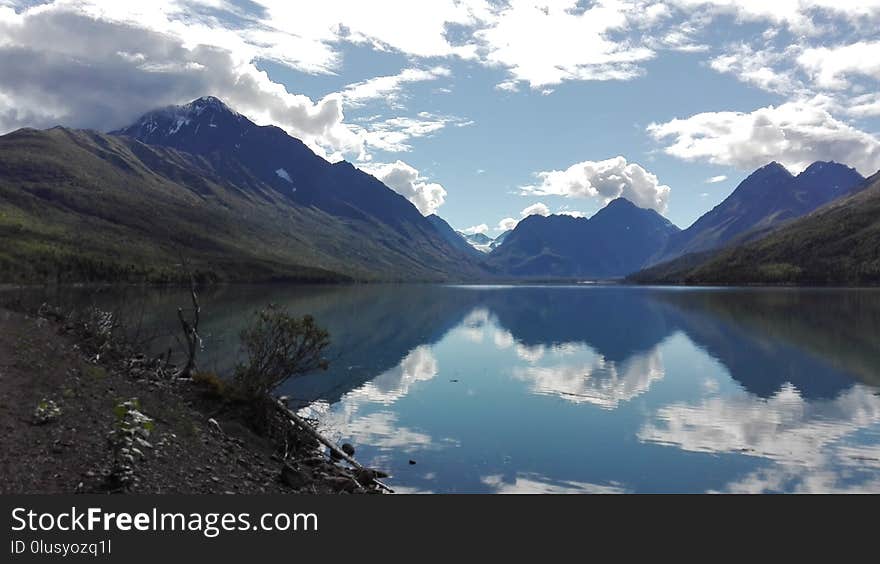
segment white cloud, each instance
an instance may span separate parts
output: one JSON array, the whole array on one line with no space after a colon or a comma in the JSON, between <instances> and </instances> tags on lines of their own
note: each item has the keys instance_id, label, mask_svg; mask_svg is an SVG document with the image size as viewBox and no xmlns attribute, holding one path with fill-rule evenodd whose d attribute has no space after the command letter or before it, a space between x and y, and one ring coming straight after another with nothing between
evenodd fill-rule
<instances>
[{"instance_id":1,"label":"white cloud","mask_svg":"<svg viewBox=\"0 0 880 564\"><path fill-rule=\"evenodd\" d=\"M849 114L858 117L873 117L880 116L880 93L874 92L857 96L851 98L842 110Z\"/></svg>"},{"instance_id":2,"label":"white cloud","mask_svg":"<svg viewBox=\"0 0 880 564\"><path fill-rule=\"evenodd\" d=\"M804 50L797 58L797 62L812 78L819 87L835 90L845 89L851 86L848 78L853 75L866 76L875 79L880 79L880 41L860 41L851 44L832 47L815 47Z\"/></svg>"},{"instance_id":3,"label":"white cloud","mask_svg":"<svg viewBox=\"0 0 880 564\"><path fill-rule=\"evenodd\" d=\"M202 23L185 24L168 19L170 12L145 7L144 22L130 22L127 14L116 14L115 4L100 5L58 3L31 9L18 14L5 9L0 15L0 74L17 78L0 83L0 130L6 131L23 126L46 127L58 124L107 130L129 124L141 113L164 105L185 102L206 94L216 95L259 123L275 123L322 153L360 152L363 141L345 124L340 100L332 96L316 102L305 96L292 94L255 67L248 58L253 52L243 44L235 45L221 33L212 35ZM214 39L207 43L192 43L199 39ZM158 31L168 28L182 33Z\"/></svg>"},{"instance_id":4,"label":"white cloud","mask_svg":"<svg viewBox=\"0 0 880 564\"><path fill-rule=\"evenodd\" d=\"M351 0L327 0L309 5L308 9L286 0L256 0L267 9L262 22L301 36L323 38L329 41L344 40L385 50L394 50L421 58L441 57L455 55L465 58L473 58L475 50L472 40L454 44L450 41L447 31L449 25L473 25L485 11L480 2L458 2L454 0L438 0L426 3L403 0L387 0L380 6L374 3Z\"/></svg>"},{"instance_id":5,"label":"white cloud","mask_svg":"<svg viewBox=\"0 0 880 564\"><path fill-rule=\"evenodd\" d=\"M496 231L500 231L502 232L514 229L518 223L518 220L510 217L500 219L496 228Z\"/></svg>"},{"instance_id":6,"label":"white cloud","mask_svg":"<svg viewBox=\"0 0 880 564\"><path fill-rule=\"evenodd\" d=\"M408 68L395 75L382 76L373 78L346 86L340 93L343 100L349 105L355 107L376 99L382 99L392 104L397 104L405 84L435 80L442 77L448 77L452 74L448 68L439 66L428 69Z\"/></svg>"},{"instance_id":7,"label":"white cloud","mask_svg":"<svg viewBox=\"0 0 880 564\"><path fill-rule=\"evenodd\" d=\"M429 137L449 125L462 126L470 125L472 123L456 117L436 115L421 111L416 117L398 117L370 120L363 125L353 126L354 130L367 146L389 152L408 152L412 150L410 139Z\"/></svg>"},{"instance_id":8,"label":"white cloud","mask_svg":"<svg viewBox=\"0 0 880 564\"><path fill-rule=\"evenodd\" d=\"M462 230L463 233L471 235L472 234L484 234L489 231L489 227L485 223L466 228Z\"/></svg>"},{"instance_id":9,"label":"white cloud","mask_svg":"<svg viewBox=\"0 0 880 564\"><path fill-rule=\"evenodd\" d=\"M551 213L549 207L543 203L538 202L523 209L520 214L523 219L532 215L548 216Z\"/></svg>"},{"instance_id":10,"label":"white cloud","mask_svg":"<svg viewBox=\"0 0 880 564\"><path fill-rule=\"evenodd\" d=\"M719 176L714 176L707 179L706 180L705 182L711 184L723 182L729 178L725 175L717 175Z\"/></svg>"},{"instance_id":11,"label":"white cloud","mask_svg":"<svg viewBox=\"0 0 880 564\"><path fill-rule=\"evenodd\" d=\"M571 210L566 206L562 206L554 213L558 215L564 215L577 218L583 218L588 217L586 213L576 210Z\"/></svg>"},{"instance_id":12,"label":"white cloud","mask_svg":"<svg viewBox=\"0 0 880 564\"><path fill-rule=\"evenodd\" d=\"M800 34L815 35L824 30L824 26L815 23L822 20L815 18L816 11L832 17L841 17L853 22L876 19L880 14L880 3L876 0L775 0L771 1L761 0L666 0L666 3L689 12L703 11L705 16L709 18L721 15L734 15L739 21L752 22L765 22L776 25L782 25Z\"/></svg>"},{"instance_id":13,"label":"white cloud","mask_svg":"<svg viewBox=\"0 0 880 564\"><path fill-rule=\"evenodd\" d=\"M444 203L447 193L441 184L431 182L422 176L418 170L402 161L398 160L393 163L362 165L363 169L377 178L389 187L405 197L418 208L421 213L426 216L436 212L439 207Z\"/></svg>"},{"instance_id":14,"label":"white cloud","mask_svg":"<svg viewBox=\"0 0 880 564\"><path fill-rule=\"evenodd\" d=\"M326 158L336 161L350 154L361 160L370 160L370 149L398 152L410 150L409 140L430 135L451 124L460 126L470 123L459 118L421 113L412 117L390 117L359 125L345 122L344 108L381 97L395 103L406 84L449 76L446 67L408 68L395 75L366 80L318 100L292 93L255 66L257 60L272 60L306 72L331 72L339 63L339 56L330 44L341 40L342 34L332 14L319 15L298 10L296 24L281 31L257 15L245 15L225 2L206 2L229 17L245 18L240 28L218 17L205 17L197 3L169 1L136 3L96 0L71 2L60 0L35 7L0 8L0 73L17 79L0 83L0 133L24 126L43 127L62 125L107 130L125 126L144 112L162 106L187 102L205 94L215 95L259 124L276 124ZM348 40L366 40L362 35Z\"/></svg>"},{"instance_id":15,"label":"white cloud","mask_svg":"<svg viewBox=\"0 0 880 564\"><path fill-rule=\"evenodd\" d=\"M799 48L795 46L783 51L767 49L757 49L747 44L743 43L729 47L724 54L717 56L710 60L710 67L718 72L732 74L743 82L753 85L770 92L785 94L793 92L800 88L800 84L791 69L784 70L779 68L796 55Z\"/></svg>"},{"instance_id":16,"label":"white cloud","mask_svg":"<svg viewBox=\"0 0 880 564\"><path fill-rule=\"evenodd\" d=\"M520 219L516 219L511 217L507 217L499 220L495 230L501 232L514 229L521 220L532 215L548 216L554 213L560 215L566 215L579 218L586 217L585 213L574 210L570 210L566 207L562 207L558 211L554 212L544 203L538 202L523 209L520 213Z\"/></svg>"},{"instance_id":17,"label":"white cloud","mask_svg":"<svg viewBox=\"0 0 880 564\"><path fill-rule=\"evenodd\" d=\"M539 4L526 0L513 0L490 15L484 26L476 31L474 35L480 43L485 63L508 68L512 78L496 86L504 90L516 90L516 81L525 81L536 91L568 80L629 80L643 73L639 64L653 57L654 51L627 39L611 39L612 35L629 29L633 6L623 2L598 2L586 9L580 8L575 0L558 0Z\"/></svg>"},{"instance_id":18,"label":"white cloud","mask_svg":"<svg viewBox=\"0 0 880 564\"><path fill-rule=\"evenodd\" d=\"M618 197L626 198L638 206L656 210L662 213L666 210L670 192L669 186L661 184L656 176L635 163L628 163L626 158L620 156L602 161L585 161L575 164L564 170L543 171L536 174L541 183L521 187L522 194L531 195L554 195L572 198L598 198L605 204Z\"/></svg>"},{"instance_id":19,"label":"white cloud","mask_svg":"<svg viewBox=\"0 0 880 564\"><path fill-rule=\"evenodd\" d=\"M768 106L749 113L737 112L708 112L660 124L654 123L648 127L648 132L654 139L668 143L663 150L668 154L689 161L702 161L750 170L775 160L783 164L793 172L799 172L815 160L832 160L848 164L863 174L873 174L880 166L880 141L874 136L836 119L818 104L807 102L788 102L777 107Z\"/></svg>"}]
</instances>

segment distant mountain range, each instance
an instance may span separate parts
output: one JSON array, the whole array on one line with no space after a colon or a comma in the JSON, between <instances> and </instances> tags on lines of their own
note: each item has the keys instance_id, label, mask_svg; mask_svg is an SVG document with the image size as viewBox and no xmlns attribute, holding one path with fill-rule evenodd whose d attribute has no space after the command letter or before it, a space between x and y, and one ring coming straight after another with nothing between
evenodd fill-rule
<instances>
[{"instance_id":1,"label":"distant mountain range","mask_svg":"<svg viewBox=\"0 0 880 564\"><path fill-rule=\"evenodd\" d=\"M654 256L661 252L679 229L656 211L639 208L624 198L617 198L589 219L564 215L530 216L522 220L504 240L489 256L489 264L498 270L516 276L535 278L617 278L640 269Z\"/></svg>"},{"instance_id":2,"label":"distant mountain range","mask_svg":"<svg viewBox=\"0 0 880 564\"><path fill-rule=\"evenodd\" d=\"M880 228L880 215L874 224L862 210L857 214L863 221L858 223L846 214L857 212L849 206L871 208L869 201L853 197L865 188L866 180L852 168L833 162L815 162L796 176L774 161L752 173L720 204L702 216L687 229L680 230L655 212L638 208L623 198L616 199L589 219L580 219L566 216L530 217L522 221L498 248L491 253L487 264L496 271L520 277L542 278L618 278L629 276L632 281L644 282L745 283L751 282L868 283L876 267L869 261L878 260L879 246L871 247L871 234L847 235L849 229L874 225ZM827 241L813 249L806 244L815 239L807 233L817 222L830 222L827 216L847 222L835 228L832 223L825 223ZM838 261L805 259L820 256L825 246L844 258ZM817 210L823 210L822 220L797 221ZM850 201L846 205L849 212L838 211L828 216L824 212ZM749 268L750 263L763 264L761 275ZM750 253L759 248L768 254L759 258ZM822 274L820 264L834 270ZM800 256L798 264L788 261ZM840 241L848 241L847 246L841 248Z\"/></svg>"},{"instance_id":3,"label":"distant mountain range","mask_svg":"<svg viewBox=\"0 0 880 564\"><path fill-rule=\"evenodd\" d=\"M43 131L25 129L0 137L0 282L175 281L185 276L184 261L205 281L348 281L479 281L503 279L618 279L666 283L880 283L880 188L875 177L867 181L852 168L833 162L815 162L795 177L775 161L750 174L725 200L682 231L654 210L643 209L620 197L588 219L564 215L530 216L494 239L484 234L460 234L438 215L424 216L405 198L347 162L329 163L278 127L257 125L216 98L204 97L187 104L149 112L129 126L109 134L60 128Z\"/></svg>"},{"instance_id":4,"label":"distant mountain range","mask_svg":"<svg viewBox=\"0 0 880 564\"><path fill-rule=\"evenodd\" d=\"M435 214L426 217L448 242L468 253L475 258L483 260L485 256L499 246L512 231L510 230L503 232L494 239L482 233L467 234L463 232L454 230L445 220Z\"/></svg>"}]
</instances>

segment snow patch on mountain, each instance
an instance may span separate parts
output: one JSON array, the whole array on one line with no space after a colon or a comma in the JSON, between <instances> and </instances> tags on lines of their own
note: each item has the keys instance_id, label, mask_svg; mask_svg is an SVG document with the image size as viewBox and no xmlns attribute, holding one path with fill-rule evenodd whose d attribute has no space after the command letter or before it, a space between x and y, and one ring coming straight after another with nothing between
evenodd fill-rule
<instances>
[{"instance_id":1,"label":"snow patch on mountain","mask_svg":"<svg viewBox=\"0 0 880 564\"><path fill-rule=\"evenodd\" d=\"M283 168L280 168L275 171L276 175L289 183L292 183L292 180L290 176L287 171Z\"/></svg>"}]
</instances>

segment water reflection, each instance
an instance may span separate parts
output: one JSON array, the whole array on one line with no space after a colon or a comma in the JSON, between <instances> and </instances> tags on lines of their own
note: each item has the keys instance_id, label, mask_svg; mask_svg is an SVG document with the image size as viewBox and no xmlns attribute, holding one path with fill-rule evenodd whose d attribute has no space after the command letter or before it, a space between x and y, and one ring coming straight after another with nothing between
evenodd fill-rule
<instances>
[{"instance_id":1,"label":"water reflection","mask_svg":"<svg viewBox=\"0 0 880 564\"><path fill-rule=\"evenodd\" d=\"M271 301L314 316L332 332L331 370L294 381L283 392L300 400L300 408L320 418L322 428L338 440L355 443L360 459L394 474L393 484L401 491L548 493L655 491L880 491L880 344L880 292L852 290L741 290L602 287L528 287L368 286L334 287L220 288L204 296L203 320L208 346L201 362L223 374L236 363L236 336L250 312ZM175 307L186 300L181 293L167 292L134 296L147 302L147 326L173 328ZM108 294L89 300L120 300Z\"/></svg>"},{"instance_id":2,"label":"water reflection","mask_svg":"<svg viewBox=\"0 0 880 564\"><path fill-rule=\"evenodd\" d=\"M571 481L561 481L553 480L543 476L531 474L517 475L510 481L499 475L484 476L481 480L493 493L504 494L616 494L627 492L624 488L614 485L605 485Z\"/></svg>"},{"instance_id":3,"label":"water reflection","mask_svg":"<svg viewBox=\"0 0 880 564\"><path fill-rule=\"evenodd\" d=\"M346 394L345 399L358 398L375 403L390 404L406 395L412 386L419 382L427 381L435 377L438 372L438 363L429 346L421 345L406 355L399 365L381 374L372 380Z\"/></svg>"},{"instance_id":4,"label":"water reflection","mask_svg":"<svg viewBox=\"0 0 880 564\"><path fill-rule=\"evenodd\" d=\"M548 363L544 365L536 365L538 358L530 359L532 365L525 367L517 367L512 371L515 378L531 383L531 388L535 393L553 394L575 403L587 402L608 409L614 409L620 404L648 391L652 383L663 378L664 374L661 354L655 349L647 353L638 353L621 362L610 361L600 355L592 354L592 360L582 363Z\"/></svg>"}]
</instances>

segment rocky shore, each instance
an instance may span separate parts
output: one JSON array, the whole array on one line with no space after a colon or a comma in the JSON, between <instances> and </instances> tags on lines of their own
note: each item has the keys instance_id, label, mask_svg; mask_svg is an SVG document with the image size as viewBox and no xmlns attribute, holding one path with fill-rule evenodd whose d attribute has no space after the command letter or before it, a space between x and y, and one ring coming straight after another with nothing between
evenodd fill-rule
<instances>
[{"instance_id":1,"label":"rocky shore","mask_svg":"<svg viewBox=\"0 0 880 564\"><path fill-rule=\"evenodd\" d=\"M163 358L150 358L102 333L100 311L90 319L76 319L44 306L37 313L0 309L0 493L172 493L195 494L220 493L377 493L383 491L372 470L356 468L329 455L313 434L295 426L283 440L259 435L235 409L228 409L212 390L210 382L173 378Z\"/></svg>"}]
</instances>

